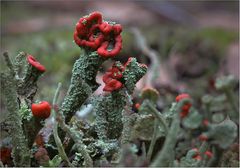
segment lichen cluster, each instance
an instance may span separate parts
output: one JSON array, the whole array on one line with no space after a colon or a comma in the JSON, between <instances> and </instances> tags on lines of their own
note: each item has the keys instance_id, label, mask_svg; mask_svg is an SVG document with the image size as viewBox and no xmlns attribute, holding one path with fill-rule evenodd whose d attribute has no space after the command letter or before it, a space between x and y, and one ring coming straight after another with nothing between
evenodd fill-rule
<instances>
[{"instance_id":1,"label":"lichen cluster","mask_svg":"<svg viewBox=\"0 0 240 168\"><path fill-rule=\"evenodd\" d=\"M4 97L6 109L9 113L6 120L0 125L8 128L11 147L1 146L1 164L9 166L20 166L77 167L135 166L166 167L195 167L214 166L237 164L237 152L231 148L238 143L237 137L238 133L238 110L232 89L236 81L231 77L219 78L216 83L216 88L224 94L214 97L207 95L203 96L201 111L195 106L195 101L190 94L184 93L178 95L170 107L165 107L161 113L157 104L160 96L157 90L151 87L146 87L136 97L140 101L134 104L133 95L136 84L147 72L147 66L138 62L136 58L130 57L126 63L116 62L104 73L102 80L104 84L102 93L97 95L94 93L101 85L95 82L104 61L117 56L122 48L121 25L108 21L103 21L101 13L95 12L83 17L78 21L74 34L75 43L81 48L81 53L73 66L71 80L68 89L61 102L58 101L61 89L61 83L58 84L52 103L42 100L38 103L33 99L38 89L37 82L46 70L32 55L21 52L12 62L6 52L4 56L8 70L1 74L1 87ZM50 113L53 121L50 128L44 124ZM228 108L218 105L223 103L228 104ZM223 162L230 159L229 164ZM43 135L48 131L48 136Z\"/></svg>"}]
</instances>

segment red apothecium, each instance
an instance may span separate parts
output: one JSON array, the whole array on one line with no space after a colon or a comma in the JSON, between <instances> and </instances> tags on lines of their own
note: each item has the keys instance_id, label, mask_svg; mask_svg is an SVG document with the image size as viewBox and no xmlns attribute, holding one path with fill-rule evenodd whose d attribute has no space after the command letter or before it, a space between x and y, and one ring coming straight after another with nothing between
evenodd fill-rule
<instances>
[{"instance_id":1,"label":"red apothecium","mask_svg":"<svg viewBox=\"0 0 240 168\"><path fill-rule=\"evenodd\" d=\"M184 93L179 95L176 97L176 102L178 102L183 99L188 98L190 98L189 94Z\"/></svg>"},{"instance_id":2,"label":"red apothecium","mask_svg":"<svg viewBox=\"0 0 240 168\"><path fill-rule=\"evenodd\" d=\"M32 55L28 55L27 58L28 63L41 72L45 72L45 70L46 70L44 66L39 63Z\"/></svg>"},{"instance_id":3,"label":"red apothecium","mask_svg":"<svg viewBox=\"0 0 240 168\"><path fill-rule=\"evenodd\" d=\"M74 32L74 40L77 45L81 47L87 47L91 49L96 50L99 55L103 57L115 57L120 51L122 47L122 38L120 34L122 32L122 28L120 24L116 24L107 22L103 22L101 13L97 12L94 12L89 15L81 18L80 18L79 22L76 24L76 28Z\"/></svg>"},{"instance_id":4,"label":"red apothecium","mask_svg":"<svg viewBox=\"0 0 240 168\"><path fill-rule=\"evenodd\" d=\"M187 103L182 106L182 111L180 113L180 118L183 118L187 116L192 105L191 103ZM178 95L176 98L176 102L179 102L184 99L189 98L191 97L187 94L185 93L182 94Z\"/></svg>"},{"instance_id":5,"label":"red apothecium","mask_svg":"<svg viewBox=\"0 0 240 168\"><path fill-rule=\"evenodd\" d=\"M104 86L103 91L107 91L111 92L119 89L122 88L123 84L119 81L115 79L111 79L107 84L106 82L105 88Z\"/></svg>"},{"instance_id":6,"label":"red apothecium","mask_svg":"<svg viewBox=\"0 0 240 168\"><path fill-rule=\"evenodd\" d=\"M42 101L42 102L34 104L32 104L31 108L33 116L40 118L41 118L45 119L49 117L51 113L51 105L46 101Z\"/></svg>"}]
</instances>

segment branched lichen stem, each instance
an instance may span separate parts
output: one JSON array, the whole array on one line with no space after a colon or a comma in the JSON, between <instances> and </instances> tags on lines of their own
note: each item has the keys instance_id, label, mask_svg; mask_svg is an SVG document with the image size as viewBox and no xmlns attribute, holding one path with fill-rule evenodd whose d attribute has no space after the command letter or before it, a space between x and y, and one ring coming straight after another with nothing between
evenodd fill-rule
<instances>
[{"instance_id":1,"label":"branched lichen stem","mask_svg":"<svg viewBox=\"0 0 240 168\"><path fill-rule=\"evenodd\" d=\"M150 166L153 167L160 167L158 166L167 167L172 167L175 157L174 149L177 142L177 135L179 134L180 128L180 124L181 120L180 119L180 115L179 115L182 109L182 106L190 101L189 99L184 99L178 103L176 108L176 112L174 114L172 123L167 135L166 139L163 146L161 150L157 155L153 162Z\"/></svg>"},{"instance_id":2,"label":"branched lichen stem","mask_svg":"<svg viewBox=\"0 0 240 168\"><path fill-rule=\"evenodd\" d=\"M204 156L204 154L207 150L209 145L207 141L204 141L201 145L199 149L199 152L202 157Z\"/></svg>"},{"instance_id":3,"label":"branched lichen stem","mask_svg":"<svg viewBox=\"0 0 240 168\"><path fill-rule=\"evenodd\" d=\"M52 115L54 119L53 129L53 133L54 139L56 143L59 154L60 157L67 162L68 166L73 167L71 164L71 163L68 158L63 147L63 145L60 138L59 139L58 130L58 123L56 119L56 115L55 108L57 108L58 105L57 102L59 95L60 89L62 85L63 84L59 83L57 89L56 89L53 101Z\"/></svg>"},{"instance_id":4,"label":"branched lichen stem","mask_svg":"<svg viewBox=\"0 0 240 168\"><path fill-rule=\"evenodd\" d=\"M58 121L60 126L73 140L75 142L79 153L81 153L83 157L85 162L85 166L88 167L93 167L93 163L92 159L89 154L87 150L85 145L83 144L82 139L79 135L79 132L77 132L73 129L69 127L69 126L65 124L65 120L64 116L61 112L61 111L56 110L57 117L57 121Z\"/></svg>"},{"instance_id":5,"label":"branched lichen stem","mask_svg":"<svg viewBox=\"0 0 240 168\"><path fill-rule=\"evenodd\" d=\"M13 65L8 53L9 52L4 52L3 55L5 59L6 64L10 71L10 74L13 76L15 76L15 73Z\"/></svg>"},{"instance_id":6,"label":"branched lichen stem","mask_svg":"<svg viewBox=\"0 0 240 168\"><path fill-rule=\"evenodd\" d=\"M1 73L0 79L1 83L0 85L4 95L4 101L6 106L9 113L9 115L7 119L11 128L10 131L10 135L12 138L12 146L13 144L12 154L14 165L17 167L29 167L30 165L30 152L27 144L28 144L22 128L22 124L21 117L19 113L19 106L17 98L16 86L16 82L12 76L13 75L5 74Z\"/></svg>"},{"instance_id":7,"label":"branched lichen stem","mask_svg":"<svg viewBox=\"0 0 240 168\"><path fill-rule=\"evenodd\" d=\"M219 162L223 154L223 149L218 148L220 147L214 146L213 147L213 156L209 162L208 161L207 167L218 167L219 166Z\"/></svg>"},{"instance_id":8,"label":"branched lichen stem","mask_svg":"<svg viewBox=\"0 0 240 168\"><path fill-rule=\"evenodd\" d=\"M158 126L159 122L158 124L158 119L155 118L154 123L154 129L153 134L150 145L148 151L147 156L147 158L150 162L152 155L153 151L155 143L156 143L158 130Z\"/></svg>"},{"instance_id":9,"label":"branched lichen stem","mask_svg":"<svg viewBox=\"0 0 240 168\"><path fill-rule=\"evenodd\" d=\"M236 103L236 99L234 98L234 94L232 90L230 89L232 88L227 88L226 90L225 88L225 93L228 100L231 106L234 111L235 114L234 115L237 119L239 116L239 111L238 107Z\"/></svg>"},{"instance_id":10,"label":"branched lichen stem","mask_svg":"<svg viewBox=\"0 0 240 168\"><path fill-rule=\"evenodd\" d=\"M121 138L121 146L127 143L129 143L131 134L132 127L134 126L134 120L136 119L136 115L134 115L134 114L131 110L132 104L133 104L132 100L131 95L128 94L126 90L125 94L126 92L127 98L126 105L123 110L122 112L122 116L123 128Z\"/></svg>"},{"instance_id":11,"label":"branched lichen stem","mask_svg":"<svg viewBox=\"0 0 240 168\"><path fill-rule=\"evenodd\" d=\"M153 114L163 126L164 128L164 130L167 136L168 131L168 127L165 120L159 111L154 107L150 101L146 100L146 105L150 108L150 112L154 113Z\"/></svg>"}]
</instances>

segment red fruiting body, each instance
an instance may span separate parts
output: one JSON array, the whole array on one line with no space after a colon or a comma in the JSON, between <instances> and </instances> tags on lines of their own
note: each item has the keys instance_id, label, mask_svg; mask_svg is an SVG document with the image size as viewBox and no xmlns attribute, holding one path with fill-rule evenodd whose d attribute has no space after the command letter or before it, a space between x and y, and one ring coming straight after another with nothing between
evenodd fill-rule
<instances>
[{"instance_id":1,"label":"red fruiting body","mask_svg":"<svg viewBox=\"0 0 240 168\"><path fill-rule=\"evenodd\" d=\"M187 103L182 106L182 110L180 114L180 118L183 118L187 116L192 105L189 103ZM184 99L189 98L191 97L187 94L184 93L179 95L176 97L176 102L178 102Z\"/></svg>"},{"instance_id":2,"label":"red fruiting body","mask_svg":"<svg viewBox=\"0 0 240 168\"><path fill-rule=\"evenodd\" d=\"M190 111L183 111L181 112L180 113L180 118L183 118L187 116L189 112Z\"/></svg>"},{"instance_id":3,"label":"red fruiting body","mask_svg":"<svg viewBox=\"0 0 240 168\"><path fill-rule=\"evenodd\" d=\"M191 104L189 103L186 104L182 106L182 111L180 113L180 117L183 118L187 116L189 112L190 107L191 109Z\"/></svg>"},{"instance_id":4,"label":"red fruiting body","mask_svg":"<svg viewBox=\"0 0 240 168\"><path fill-rule=\"evenodd\" d=\"M48 154L47 150L43 147L39 147L37 151L34 156L36 160L37 159L38 160L39 159L43 156Z\"/></svg>"},{"instance_id":5,"label":"red fruiting body","mask_svg":"<svg viewBox=\"0 0 240 168\"><path fill-rule=\"evenodd\" d=\"M199 161L203 160L201 159L203 158L199 155L197 155L193 157L195 159Z\"/></svg>"},{"instance_id":6,"label":"red fruiting body","mask_svg":"<svg viewBox=\"0 0 240 168\"><path fill-rule=\"evenodd\" d=\"M1 147L0 152L0 159L4 165L7 164L9 164L11 161L11 148L3 147Z\"/></svg>"},{"instance_id":7,"label":"red fruiting body","mask_svg":"<svg viewBox=\"0 0 240 168\"><path fill-rule=\"evenodd\" d=\"M107 22L103 22L99 27L99 29L100 29L102 33L107 35L113 30L113 26L109 25Z\"/></svg>"},{"instance_id":8,"label":"red fruiting body","mask_svg":"<svg viewBox=\"0 0 240 168\"><path fill-rule=\"evenodd\" d=\"M146 64L139 64L140 67L148 68Z\"/></svg>"},{"instance_id":9,"label":"red fruiting body","mask_svg":"<svg viewBox=\"0 0 240 168\"><path fill-rule=\"evenodd\" d=\"M28 63L34 67L41 72L45 72L45 70L46 70L44 66L39 63L33 56L29 55L28 54L27 59Z\"/></svg>"},{"instance_id":10,"label":"red fruiting body","mask_svg":"<svg viewBox=\"0 0 240 168\"><path fill-rule=\"evenodd\" d=\"M41 164L47 163L50 159L48 155L48 154L47 150L43 147L39 147L37 151L34 155L34 158Z\"/></svg>"},{"instance_id":11,"label":"red fruiting body","mask_svg":"<svg viewBox=\"0 0 240 168\"><path fill-rule=\"evenodd\" d=\"M135 106L136 109L139 109L141 105L138 103L136 103Z\"/></svg>"},{"instance_id":12,"label":"red fruiting body","mask_svg":"<svg viewBox=\"0 0 240 168\"><path fill-rule=\"evenodd\" d=\"M129 57L127 61L124 65L124 67L128 66L132 60L132 57Z\"/></svg>"},{"instance_id":13,"label":"red fruiting body","mask_svg":"<svg viewBox=\"0 0 240 168\"><path fill-rule=\"evenodd\" d=\"M115 37L115 42L114 47L110 50L108 50L108 46L110 45L110 42L108 41L103 42L101 46L98 48L97 53L102 56L105 57L113 57L117 55L119 53L122 48L122 40L121 35L117 35L119 36Z\"/></svg>"},{"instance_id":14,"label":"red fruiting body","mask_svg":"<svg viewBox=\"0 0 240 168\"><path fill-rule=\"evenodd\" d=\"M49 117L51 112L51 108L50 104L46 101L43 101L38 104L32 104L31 108L33 116L40 118L41 118L45 119Z\"/></svg>"},{"instance_id":15,"label":"red fruiting body","mask_svg":"<svg viewBox=\"0 0 240 168\"><path fill-rule=\"evenodd\" d=\"M122 39L120 34L122 30L122 28L120 24L118 24L112 25L107 22L103 22L101 13L97 12L92 12L89 16L81 18L77 24L76 23L76 28L74 34L74 40L77 45L81 47L88 47L94 50L97 50L97 52L100 56L105 57L113 57L117 55L120 51L122 47ZM111 45L111 49L107 48Z\"/></svg>"},{"instance_id":16,"label":"red fruiting body","mask_svg":"<svg viewBox=\"0 0 240 168\"><path fill-rule=\"evenodd\" d=\"M216 79L210 78L208 82L209 86L211 89L215 89L215 80Z\"/></svg>"},{"instance_id":17,"label":"red fruiting body","mask_svg":"<svg viewBox=\"0 0 240 168\"><path fill-rule=\"evenodd\" d=\"M189 111L189 109L190 109L192 105L189 103L186 104L182 106L182 111Z\"/></svg>"},{"instance_id":18,"label":"red fruiting body","mask_svg":"<svg viewBox=\"0 0 240 168\"><path fill-rule=\"evenodd\" d=\"M208 137L204 135L200 135L199 138L200 141L207 141L208 139Z\"/></svg>"},{"instance_id":19,"label":"red fruiting body","mask_svg":"<svg viewBox=\"0 0 240 168\"><path fill-rule=\"evenodd\" d=\"M109 91L109 92L120 89L121 87L122 89L123 84L119 81L117 80L122 79L123 75L122 74L122 70L120 70L115 64L104 74L102 79L105 84L105 87L102 89L105 91Z\"/></svg>"},{"instance_id":20,"label":"red fruiting body","mask_svg":"<svg viewBox=\"0 0 240 168\"><path fill-rule=\"evenodd\" d=\"M127 62L123 65L121 64L119 65L113 64L112 68L111 68L104 74L102 79L103 81L106 85L103 90L106 91L110 91L117 90L123 86L122 82L124 81L123 78L123 73L128 65L129 65L132 60L132 57L130 57ZM147 65L142 64L139 64L139 66L145 66ZM115 85L114 87L109 87L112 86ZM111 53L113 51L112 49Z\"/></svg>"},{"instance_id":21,"label":"red fruiting body","mask_svg":"<svg viewBox=\"0 0 240 168\"><path fill-rule=\"evenodd\" d=\"M113 25L113 30L115 35L119 35L122 31L122 26L120 24L117 24Z\"/></svg>"},{"instance_id":22,"label":"red fruiting body","mask_svg":"<svg viewBox=\"0 0 240 168\"><path fill-rule=\"evenodd\" d=\"M35 142L38 147L43 146L44 146L44 142L43 135L42 134L38 134L35 139Z\"/></svg>"},{"instance_id":23,"label":"red fruiting body","mask_svg":"<svg viewBox=\"0 0 240 168\"><path fill-rule=\"evenodd\" d=\"M114 67L110 69L107 71L111 73L111 77L115 79L121 79L123 77L122 72L116 67Z\"/></svg>"},{"instance_id":24,"label":"red fruiting body","mask_svg":"<svg viewBox=\"0 0 240 168\"><path fill-rule=\"evenodd\" d=\"M191 157L193 158L200 161L201 159L202 161L202 157L200 155L199 150L200 149L196 148L191 149L197 153Z\"/></svg>"},{"instance_id":25,"label":"red fruiting body","mask_svg":"<svg viewBox=\"0 0 240 168\"><path fill-rule=\"evenodd\" d=\"M208 119L204 119L202 123L203 123L204 126L208 126L209 124L209 123Z\"/></svg>"},{"instance_id":26,"label":"red fruiting body","mask_svg":"<svg viewBox=\"0 0 240 168\"><path fill-rule=\"evenodd\" d=\"M193 148L192 150L196 151L197 153L199 151L198 148Z\"/></svg>"},{"instance_id":27,"label":"red fruiting body","mask_svg":"<svg viewBox=\"0 0 240 168\"><path fill-rule=\"evenodd\" d=\"M207 150L204 154L207 156L208 156L209 159L212 158L213 154L212 152L208 151Z\"/></svg>"},{"instance_id":28,"label":"red fruiting body","mask_svg":"<svg viewBox=\"0 0 240 168\"><path fill-rule=\"evenodd\" d=\"M104 83L107 83L111 81L112 77L110 76L112 76L111 72L106 72L106 74L104 74L102 79Z\"/></svg>"},{"instance_id":29,"label":"red fruiting body","mask_svg":"<svg viewBox=\"0 0 240 168\"><path fill-rule=\"evenodd\" d=\"M180 102L179 101L186 98L190 98L189 94L186 94L185 93L178 95L176 98L176 102Z\"/></svg>"},{"instance_id":30,"label":"red fruiting body","mask_svg":"<svg viewBox=\"0 0 240 168\"><path fill-rule=\"evenodd\" d=\"M105 88L104 86L103 91L107 91L111 92L119 89L122 87L122 83L115 79L111 79L107 84L106 82Z\"/></svg>"},{"instance_id":31,"label":"red fruiting body","mask_svg":"<svg viewBox=\"0 0 240 168\"><path fill-rule=\"evenodd\" d=\"M77 23L75 32L74 33L74 40L77 45L84 47L89 47L95 50L96 49L98 48L103 40L103 35L99 34L99 24L103 23L102 22L102 17L101 13L97 12L93 12L87 17L80 18L79 22Z\"/></svg>"}]
</instances>

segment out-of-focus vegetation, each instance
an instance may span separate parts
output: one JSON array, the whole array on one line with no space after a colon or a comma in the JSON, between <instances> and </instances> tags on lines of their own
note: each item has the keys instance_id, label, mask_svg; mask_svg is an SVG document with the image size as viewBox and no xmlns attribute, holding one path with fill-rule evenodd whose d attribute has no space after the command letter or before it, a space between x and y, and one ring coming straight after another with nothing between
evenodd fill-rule
<instances>
[{"instance_id":1,"label":"out-of-focus vegetation","mask_svg":"<svg viewBox=\"0 0 240 168\"><path fill-rule=\"evenodd\" d=\"M228 49L230 45L237 42L238 38L238 32L235 28L231 29L223 27L211 26L204 26L187 22L184 24L180 23L176 23L173 16L177 14L181 17L190 16L176 11L167 11L169 4L187 11L195 15L196 22L210 22L212 17L219 15L214 21L223 16L221 24L229 24L224 14L232 16L236 11L234 3L223 2L218 4L203 2L195 3L191 2L186 4L185 2L180 3L174 2L167 3L163 2L149 4L143 3L130 3L124 8L126 13L129 12L127 9L131 7L130 11L140 9L146 15L129 14L127 18L125 15L117 15L124 29L123 36L123 48L119 56L114 59L126 62L128 56L135 56L139 60L147 64L151 64L150 60L137 48L135 39L132 33L132 27L138 27L142 33L148 45L157 52L162 63L171 68L165 75L176 79L172 83L179 81L176 86L182 88L181 84L197 97L200 97L204 91L209 90L210 85L219 72L225 73L225 60L228 59ZM47 71L39 82L39 87L38 98L41 99L51 100L57 82L62 82L65 92L70 81L72 65L79 55L81 51L73 41L73 32L75 24L80 16L84 15L86 10L98 10L111 17L107 11L119 11L113 7L116 6L109 2L100 3L93 1L88 3L84 2L72 2L66 3L60 0L57 8L55 2L44 3L38 2L25 3L21 2L10 3L6 2L2 3L1 19L2 35L1 45L2 51L8 51L11 57L14 57L19 51L23 51L33 55L46 67ZM144 22L138 22L138 17L142 17ZM118 3L117 6L121 7L124 3ZM235 27L231 21L231 24L226 26ZM2 71L6 66L1 66ZM202 14L209 14L207 17ZM198 84L198 89L194 88ZM162 82L158 82L160 86ZM211 9L215 12L206 9ZM232 61L237 63L237 60Z\"/></svg>"},{"instance_id":2,"label":"out-of-focus vegetation","mask_svg":"<svg viewBox=\"0 0 240 168\"><path fill-rule=\"evenodd\" d=\"M228 45L237 40L237 32L215 28L208 28L197 30L187 30L183 28L174 29L173 27L162 27L160 25L151 29L141 28L150 46L157 51L163 60L167 60L171 51L174 50L180 56L180 68L175 69L185 74L192 76L205 73L199 77L207 78L215 74L218 70L221 60L224 55ZM42 64L46 66L47 72L44 77L44 80L40 81L41 94L44 98L50 93L54 94L51 90L55 87L56 81L62 81L66 85L69 83L72 65L81 52L80 50L73 41L73 31L69 28L65 28L63 29L58 29L35 33L31 33L15 36L3 37L4 44L9 52L11 56L15 56L19 51L24 51L37 57ZM123 34L123 43L124 47L120 55L127 57L130 55L135 56L141 59L142 54L136 49L133 36L130 30ZM190 63L193 66L189 66Z\"/></svg>"}]
</instances>

